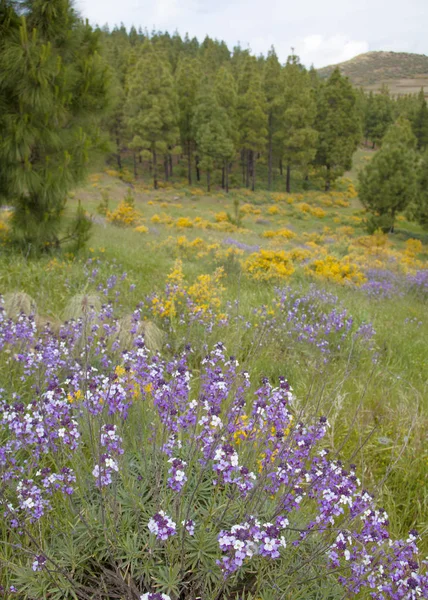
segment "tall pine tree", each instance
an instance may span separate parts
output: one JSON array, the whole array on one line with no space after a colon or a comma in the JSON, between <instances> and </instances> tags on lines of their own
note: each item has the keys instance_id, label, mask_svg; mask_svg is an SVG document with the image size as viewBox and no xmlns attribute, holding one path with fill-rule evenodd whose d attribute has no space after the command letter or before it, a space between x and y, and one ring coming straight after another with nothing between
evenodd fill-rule
<instances>
[{"instance_id":1,"label":"tall pine tree","mask_svg":"<svg viewBox=\"0 0 428 600\"><path fill-rule=\"evenodd\" d=\"M412 123L413 131L416 137L417 141L417 148L423 151L428 148L428 109L427 102L425 98L424 90L422 89L418 96L418 106L413 118Z\"/></svg>"},{"instance_id":2,"label":"tall pine tree","mask_svg":"<svg viewBox=\"0 0 428 600\"><path fill-rule=\"evenodd\" d=\"M81 21L69 0L43 0L22 2L9 0L0 3L0 129L3 133L0 148L1 193L7 202L14 205L13 224L14 239L31 252L59 245L59 235L67 193L83 175L90 147L96 139L98 122L106 103L108 80L107 68L98 54L98 36L89 26Z\"/></svg>"},{"instance_id":3,"label":"tall pine tree","mask_svg":"<svg viewBox=\"0 0 428 600\"><path fill-rule=\"evenodd\" d=\"M317 131L313 127L316 114L316 105L309 76L300 64L297 56L291 54L284 69L284 102L285 108L283 112L281 133L282 137L282 157L287 170L286 181L286 192L291 192L291 171L294 166L304 171L309 163L314 159L316 152L316 145L318 137Z\"/></svg>"},{"instance_id":4,"label":"tall pine tree","mask_svg":"<svg viewBox=\"0 0 428 600\"><path fill-rule=\"evenodd\" d=\"M268 174L268 189L272 188L273 162L274 142L280 129L281 119L281 114L284 108L284 87L280 63L273 47L272 47L268 54L264 67L263 80L263 85L265 96L267 116L267 152Z\"/></svg>"},{"instance_id":5,"label":"tall pine tree","mask_svg":"<svg viewBox=\"0 0 428 600\"><path fill-rule=\"evenodd\" d=\"M192 155L194 151L195 141L195 135L193 127L193 119L200 78L200 65L198 60L190 57L183 57L179 63L175 75L176 91L178 99L179 113L179 127L182 147L187 155L188 170L188 184L192 185Z\"/></svg>"},{"instance_id":6,"label":"tall pine tree","mask_svg":"<svg viewBox=\"0 0 428 600\"><path fill-rule=\"evenodd\" d=\"M132 137L133 146L150 152L152 159L153 186L156 190L158 186L158 168L160 156L164 159L168 156L170 149L176 145L179 133L178 126L178 106L175 88L169 64L162 54L154 49L149 41L144 43L142 56L128 74L128 93L126 109L128 126Z\"/></svg>"},{"instance_id":7,"label":"tall pine tree","mask_svg":"<svg viewBox=\"0 0 428 600\"><path fill-rule=\"evenodd\" d=\"M416 139L412 131L410 122L404 119L399 119L395 124L391 125L384 137L381 149L376 153L371 161L359 175L359 197L362 203L372 214L369 224L369 231L373 231L379 227L385 231L393 230L397 214L416 202L418 197L418 159L416 151Z\"/></svg>"},{"instance_id":8,"label":"tall pine tree","mask_svg":"<svg viewBox=\"0 0 428 600\"><path fill-rule=\"evenodd\" d=\"M261 77L257 65L253 59L247 64L250 68L243 76L241 83L241 91L245 90L238 100L238 108L240 139L240 145L245 158L246 172L246 184L248 188L251 178L251 187L253 191L255 190L256 178L256 165L258 153L262 153L265 148L268 134L267 125L266 103L263 91Z\"/></svg>"},{"instance_id":9,"label":"tall pine tree","mask_svg":"<svg viewBox=\"0 0 428 600\"><path fill-rule=\"evenodd\" d=\"M317 153L314 161L322 170L325 182L325 190L329 190L332 182L352 166L352 157L358 145L361 136L360 123L358 116L356 96L351 84L348 79L342 76L339 69L335 69L326 83L319 88L317 99L318 105L315 126L319 134Z\"/></svg>"}]
</instances>

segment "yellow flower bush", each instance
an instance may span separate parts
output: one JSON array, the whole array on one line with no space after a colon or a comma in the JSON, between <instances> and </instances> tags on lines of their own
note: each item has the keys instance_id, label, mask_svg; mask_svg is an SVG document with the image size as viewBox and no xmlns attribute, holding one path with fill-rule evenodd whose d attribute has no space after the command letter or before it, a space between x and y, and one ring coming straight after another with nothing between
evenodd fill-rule
<instances>
[{"instance_id":1,"label":"yellow flower bush","mask_svg":"<svg viewBox=\"0 0 428 600\"><path fill-rule=\"evenodd\" d=\"M134 229L136 232L143 233L147 233L149 231L147 227L143 225L139 225Z\"/></svg>"},{"instance_id":2,"label":"yellow flower bush","mask_svg":"<svg viewBox=\"0 0 428 600\"><path fill-rule=\"evenodd\" d=\"M255 205L250 204L246 203L248 204L243 204L241 208L240 207L241 212L245 215L261 215L262 210L253 206Z\"/></svg>"},{"instance_id":3,"label":"yellow flower bush","mask_svg":"<svg viewBox=\"0 0 428 600\"><path fill-rule=\"evenodd\" d=\"M107 221L117 226L128 227L132 226L136 224L140 218L140 214L134 207L124 200L122 200L114 212L107 211Z\"/></svg>"},{"instance_id":4,"label":"yellow flower bush","mask_svg":"<svg viewBox=\"0 0 428 600\"><path fill-rule=\"evenodd\" d=\"M283 193L276 192L271 194L272 199L276 202L280 202L288 200L287 199L287 194Z\"/></svg>"},{"instance_id":5,"label":"yellow flower bush","mask_svg":"<svg viewBox=\"0 0 428 600\"><path fill-rule=\"evenodd\" d=\"M151 221L152 223L165 224L170 224L173 222L173 218L165 213L161 213L161 215L156 214L151 217Z\"/></svg>"},{"instance_id":6,"label":"yellow flower bush","mask_svg":"<svg viewBox=\"0 0 428 600\"><path fill-rule=\"evenodd\" d=\"M344 207L345 208L350 206L349 202L345 200L341 197L337 197L333 199L333 202L334 206Z\"/></svg>"},{"instance_id":7,"label":"yellow flower bush","mask_svg":"<svg viewBox=\"0 0 428 600\"><path fill-rule=\"evenodd\" d=\"M167 286L164 296L155 295L152 299L152 304L151 309L153 314L162 318L170 318L172 319L178 315L182 316L189 311L197 314L202 317L206 314L215 315L219 320L225 317L219 311L222 301L221 297L224 289L220 282L224 275L223 269L219 268L212 274L207 274L199 275L196 280L192 285L188 285L184 277L182 261L180 259L175 262L173 269L167 277Z\"/></svg>"},{"instance_id":8,"label":"yellow flower bush","mask_svg":"<svg viewBox=\"0 0 428 600\"><path fill-rule=\"evenodd\" d=\"M423 250L423 246L421 241L416 239L411 238L406 241L405 247L406 245L405 253L409 256L415 257L418 253L419 255Z\"/></svg>"},{"instance_id":9,"label":"yellow flower bush","mask_svg":"<svg viewBox=\"0 0 428 600\"><path fill-rule=\"evenodd\" d=\"M251 255L244 263L244 270L254 279L261 281L268 281L274 279L287 279L292 275L295 269L289 254L283 251L261 250Z\"/></svg>"},{"instance_id":10,"label":"yellow flower bush","mask_svg":"<svg viewBox=\"0 0 428 600\"><path fill-rule=\"evenodd\" d=\"M337 283L351 283L359 285L367 280L356 264L350 262L348 258L340 259L332 255L328 255L323 259L316 259L305 268L305 272L318 278Z\"/></svg>"},{"instance_id":11,"label":"yellow flower bush","mask_svg":"<svg viewBox=\"0 0 428 600\"><path fill-rule=\"evenodd\" d=\"M322 208L318 207L312 207L310 210L310 214L315 217L319 218L323 218L327 216L327 214Z\"/></svg>"},{"instance_id":12,"label":"yellow flower bush","mask_svg":"<svg viewBox=\"0 0 428 600\"><path fill-rule=\"evenodd\" d=\"M274 231L272 230L268 230L262 233L262 237L267 238L281 238L289 240L294 238L298 236L292 231L288 229L284 228L279 230Z\"/></svg>"},{"instance_id":13,"label":"yellow flower bush","mask_svg":"<svg viewBox=\"0 0 428 600\"><path fill-rule=\"evenodd\" d=\"M177 228L193 228L193 224L192 220L188 217L181 217L177 219L177 221L173 225Z\"/></svg>"},{"instance_id":14,"label":"yellow flower bush","mask_svg":"<svg viewBox=\"0 0 428 600\"><path fill-rule=\"evenodd\" d=\"M226 222L228 221L228 217L226 212L224 211L220 212L215 214L215 221L218 222Z\"/></svg>"},{"instance_id":15,"label":"yellow flower bush","mask_svg":"<svg viewBox=\"0 0 428 600\"><path fill-rule=\"evenodd\" d=\"M304 202L297 204L298 211L299 210L304 213L310 213L311 211L311 207L308 203Z\"/></svg>"},{"instance_id":16,"label":"yellow flower bush","mask_svg":"<svg viewBox=\"0 0 428 600\"><path fill-rule=\"evenodd\" d=\"M225 288L220 284L220 280L224 277L224 270L220 266L212 275L208 274L205 274L198 276L196 282L187 289L187 292L194 302L196 306L196 310L206 313L210 309L219 310L221 303L221 295Z\"/></svg>"},{"instance_id":17,"label":"yellow flower bush","mask_svg":"<svg viewBox=\"0 0 428 600\"><path fill-rule=\"evenodd\" d=\"M277 205L273 205L273 206L268 207L267 212L270 215L275 215L280 213L280 210L278 206Z\"/></svg>"}]
</instances>

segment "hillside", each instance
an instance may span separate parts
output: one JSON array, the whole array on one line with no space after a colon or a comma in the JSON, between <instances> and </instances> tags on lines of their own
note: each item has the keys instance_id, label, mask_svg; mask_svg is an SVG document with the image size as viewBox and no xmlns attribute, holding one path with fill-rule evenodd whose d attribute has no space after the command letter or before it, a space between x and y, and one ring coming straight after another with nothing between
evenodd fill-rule
<instances>
[{"instance_id":1,"label":"hillside","mask_svg":"<svg viewBox=\"0 0 428 600\"><path fill-rule=\"evenodd\" d=\"M321 77L328 77L335 68L339 67L340 71L351 79L354 85L363 87L368 90L377 90L384 84L388 85L392 93L399 95L418 92L424 86L428 95L428 56L420 54L397 52L374 51L359 55L348 61L334 65L328 66L318 70Z\"/></svg>"}]
</instances>

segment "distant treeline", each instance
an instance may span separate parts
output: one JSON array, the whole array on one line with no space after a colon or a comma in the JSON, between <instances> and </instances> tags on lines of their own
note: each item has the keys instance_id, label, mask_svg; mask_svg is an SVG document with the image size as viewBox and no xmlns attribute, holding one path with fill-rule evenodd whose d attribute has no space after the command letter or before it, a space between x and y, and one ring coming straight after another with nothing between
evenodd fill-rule
<instances>
[{"instance_id":1,"label":"distant treeline","mask_svg":"<svg viewBox=\"0 0 428 600\"><path fill-rule=\"evenodd\" d=\"M203 173L209 188L214 173L221 172L222 187L228 191L230 174L239 164L242 171L239 184L256 189L256 163L266 164L268 189L271 185L275 173L284 173L285 189L290 192L292 172L299 171L300 178L307 179L314 169L323 177L327 191L335 179L351 167L353 153L363 140L374 147L379 146L387 128L401 116L411 121L420 149L428 144L428 111L423 94L392 99L386 87L376 96L354 88L336 69L327 80L321 81L314 68L306 69L295 54L290 55L285 65L281 65L273 47L266 56L252 56L250 51L237 46L231 52L225 43L208 37L201 43L195 38L160 32L137 31L133 26L129 32L123 25L110 31L106 28L100 30L106 60L112 71L112 108L106 123L114 141L118 168L122 169L122 155L125 150L133 152L135 177L139 172L139 164L142 160L149 167L156 188L160 174L167 180L171 174L175 156L185 157L189 185Z\"/></svg>"}]
</instances>

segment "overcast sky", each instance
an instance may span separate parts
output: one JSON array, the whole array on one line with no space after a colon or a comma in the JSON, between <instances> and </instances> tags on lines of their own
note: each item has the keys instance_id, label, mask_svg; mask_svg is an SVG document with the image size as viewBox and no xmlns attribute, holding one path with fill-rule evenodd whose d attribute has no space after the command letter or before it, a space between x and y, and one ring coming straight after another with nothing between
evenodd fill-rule
<instances>
[{"instance_id":1,"label":"overcast sky","mask_svg":"<svg viewBox=\"0 0 428 600\"><path fill-rule=\"evenodd\" d=\"M231 49L239 42L243 48L249 47L254 54L266 53L273 44L281 61L285 62L292 46L305 65L319 67L343 61L370 50L390 50L428 54L428 0L161 0L76 0L77 9L94 24L113 26L122 22L128 27L132 25L148 29L167 30L172 34L176 29L183 37L186 32L202 41L205 35L225 41Z\"/></svg>"}]
</instances>

